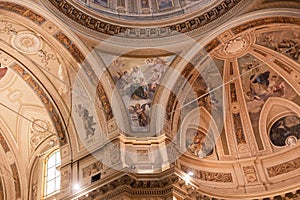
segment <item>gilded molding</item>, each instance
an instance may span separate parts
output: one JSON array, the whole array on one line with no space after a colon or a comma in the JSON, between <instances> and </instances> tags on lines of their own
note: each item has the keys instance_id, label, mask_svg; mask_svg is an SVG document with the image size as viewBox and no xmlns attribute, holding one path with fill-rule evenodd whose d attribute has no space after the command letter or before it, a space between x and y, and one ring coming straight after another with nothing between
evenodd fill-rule
<instances>
[{"instance_id":1,"label":"gilded molding","mask_svg":"<svg viewBox=\"0 0 300 200\"><path fill-rule=\"evenodd\" d=\"M127 175L124 176L112 181L109 183L96 188L89 193L98 199L112 199L121 194L125 192L133 196L140 196L142 191L143 195L156 196L164 196L170 193L172 187L173 189L173 184L175 184L181 179L176 175L174 174L159 180L155 179L156 180L139 180ZM81 197L75 197L81 200L86 199L84 195ZM146 187L149 190L145 190Z\"/></svg>"},{"instance_id":2,"label":"gilded molding","mask_svg":"<svg viewBox=\"0 0 300 200\"><path fill-rule=\"evenodd\" d=\"M116 35L121 33L130 32L135 32L134 36L139 35L143 36L143 34L149 32L151 36L156 35L158 29L162 31L157 35L163 36L168 35L168 30L184 33L189 32L196 29L200 27L208 24L221 17L222 16L238 4L242 0L225 0L210 10L200 15L188 20L175 24L153 28L133 28L105 22L83 12L65 0L49 0L50 3L66 16L76 22L88 28L101 33L108 35Z\"/></svg>"},{"instance_id":3,"label":"gilded molding","mask_svg":"<svg viewBox=\"0 0 300 200\"><path fill-rule=\"evenodd\" d=\"M16 195L16 199L20 199L21 197L21 191L20 182L19 175L17 167L18 166L14 163L10 165L12 172L12 174L14 181Z\"/></svg>"},{"instance_id":4,"label":"gilded molding","mask_svg":"<svg viewBox=\"0 0 300 200\"><path fill-rule=\"evenodd\" d=\"M285 64L277 59L276 60L275 58L274 63L280 67L289 74L291 74L293 70L291 69Z\"/></svg>"},{"instance_id":5,"label":"gilded molding","mask_svg":"<svg viewBox=\"0 0 300 200\"><path fill-rule=\"evenodd\" d=\"M193 171L194 173L194 177L203 181L218 182L229 183L233 182L232 174L230 173L212 172L211 172L200 170L193 169L184 165L181 165L181 170L182 170L187 173L190 171Z\"/></svg>"},{"instance_id":6,"label":"gilded molding","mask_svg":"<svg viewBox=\"0 0 300 200\"><path fill-rule=\"evenodd\" d=\"M272 167L268 167L267 170L269 177L273 177L287 173L295 170L300 168L300 157L297 158L290 161L273 166Z\"/></svg>"},{"instance_id":7,"label":"gilded molding","mask_svg":"<svg viewBox=\"0 0 300 200\"><path fill-rule=\"evenodd\" d=\"M12 177L14 181L15 189L15 191L16 199L21 198L21 194L20 179L19 174L16 163L12 163L14 164L10 164L10 166L12 173ZM12 152L11 151L5 139L2 134L2 129L0 129L0 143L5 153L10 152Z\"/></svg>"},{"instance_id":8,"label":"gilded molding","mask_svg":"<svg viewBox=\"0 0 300 200\"><path fill-rule=\"evenodd\" d=\"M30 20L39 25L41 25L47 20L38 14L34 12L28 8L26 8L20 5L14 4L16 3L4 2L0 2L0 9L2 9L7 11L14 12L15 13L23 16Z\"/></svg>"},{"instance_id":9,"label":"gilded molding","mask_svg":"<svg viewBox=\"0 0 300 200\"><path fill-rule=\"evenodd\" d=\"M70 53L76 60L77 62L82 63L85 59L85 57L75 44L73 44L73 43L64 33L60 32L56 34L55 37Z\"/></svg>"},{"instance_id":10,"label":"gilded molding","mask_svg":"<svg viewBox=\"0 0 300 200\"><path fill-rule=\"evenodd\" d=\"M99 82L98 84L96 93L99 100L100 101L103 108L104 114L105 112L106 119L107 121L113 118L113 114L111 106L109 100L101 83Z\"/></svg>"},{"instance_id":11,"label":"gilded molding","mask_svg":"<svg viewBox=\"0 0 300 200\"><path fill-rule=\"evenodd\" d=\"M104 112L105 112L106 120L109 120L113 118L112 108L111 108L109 100L105 91L96 74L92 68L89 64L85 63L85 57L81 51L79 49L64 33L60 32L55 35L55 36L58 41L65 47L76 60L77 62L81 64L86 74L89 78L92 84L96 86L97 84L97 94L98 98L102 105Z\"/></svg>"},{"instance_id":12,"label":"gilded molding","mask_svg":"<svg viewBox=\"0 0 300 200\"><path fill-rule=\"evenodd\" d=\"M54 124L54 126L58 135L60 139L60 144L63 145L67 143L65 132L60 118L58 114L54 104L50 101L48 96L42 88L34 79L31 75L20 66L17 64L10 68L13 70L30 86L37 95L41 101L45 106Z\"/></svg>"},{"instance_id":13,"label":"gilded molding","mask_svg":"<svg viewBox=\"0 0 300 200\"><path fill-rule=\"evenodd\" d=\"M247 22L233 28L231 30L233 33L238 34L249 29L252 29L259 26L268 25L276 23L284 23L295 24L300 25L300 19L289 17L267 17L269 18L265 18L249 21L251 22Z\"/></svg>"},{"instance_id":14,"label":"gilded molding","mask_svg":"<svg viewBox=\"0 0 300 200\"><path fill-rule=\"evenodd\" d=\"M2 147L5 153L8 153L6 152L10 151L10 149L2 133L3 133L2 129L0 127L0 144Z\"/></svg>"},{"instance_id":15,"label":"gilded molding","mask_svg":"<svg viewBox=\"0 0 300 200\"><path fill-rule=\"evenodd\" d=\"M235 132L237 143L238 145L242 144L246 144L246 141L243 128L242 122L241 118L240 113L236 113L238 114L232 114L233 121L234 125Z\"/></svg>"}]
</instances>

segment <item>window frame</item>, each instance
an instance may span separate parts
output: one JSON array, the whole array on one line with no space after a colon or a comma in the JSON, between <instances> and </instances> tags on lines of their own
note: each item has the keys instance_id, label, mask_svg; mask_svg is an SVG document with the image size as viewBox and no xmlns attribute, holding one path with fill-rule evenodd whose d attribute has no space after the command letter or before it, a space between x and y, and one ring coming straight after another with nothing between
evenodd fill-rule
<instances>
[{"instance_id":1,"label":"window frame","mask_svg":"<svg viewBox=\"0 0 300 200\"><path fill-rule=\"evenodd\" d=\"M43 186L42 199L46 199L60 192L61 182L61 174L59 170L57 168L61 165L61 161L60 150L59 148L52 150L44 159L43 166ZM48 180L48 173L49 169L53 169L54 168L55 170L55 176L50 180ZM49 185L48 185L50 181L54 181L54 191L53 191L50 193L48 193L48 189ZM48 163L49 159L53 156L55 156L54 165L50 167L48 167L49 161ZM59 185L57 188L56 185L57 179L59 179ZM57 158L59 158L58 162L57 159ZM59 157L56 156L58 155Z\"/></svg>"}]
</instances>

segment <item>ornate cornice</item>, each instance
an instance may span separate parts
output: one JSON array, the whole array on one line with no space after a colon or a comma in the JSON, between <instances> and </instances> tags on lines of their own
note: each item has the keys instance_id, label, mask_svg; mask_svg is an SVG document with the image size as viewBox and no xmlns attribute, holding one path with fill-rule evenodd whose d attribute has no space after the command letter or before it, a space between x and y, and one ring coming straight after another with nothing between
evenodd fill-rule
<instances>
[{"instance_id":1,"label":"ornate cornice","mask_svg":"<svg viewBox=\"0 0 300 200\"><path fill-rule=\"evenodd\" d=\"M73 21L89 29L103 34L112 36L113 35L128 36L145 38L150 37L162 37L172 35L177 32L182 33L186 33L192 31L208 24L225 15L228 11L237 6L242 0L225 0L220 3L208 11L197 16L190 16L190 19L186 20L177 20L181 22L171 22L160 25L154 25L150 28L145 27L145 25L138 28L136 24L114 23L108 22L108 20L97 17L87 13L76 7L70 3L66 0L49 0L50 3L60 12Z\"/></svg>"},{"instance_id":2,"label":"ornate cornice","mask_svg":"<svg viewBox=\"0 0 300 200\"><path fill-rule=\"evenodd\" d=\"M139 180L139 179L126 174L121 177L94 189L87 194L84 194L79 197L75 197L80 200L92 198L103 199L111 199L116 197L121 194L126 192L128 194L132 196L138 196L142 194L147 196L164 196L168 194L172 191L173 184L177 183L180 179L176 174L172 174L166 177L159 179L147 180L143 179Z\"/></svg>"}]
</instances>

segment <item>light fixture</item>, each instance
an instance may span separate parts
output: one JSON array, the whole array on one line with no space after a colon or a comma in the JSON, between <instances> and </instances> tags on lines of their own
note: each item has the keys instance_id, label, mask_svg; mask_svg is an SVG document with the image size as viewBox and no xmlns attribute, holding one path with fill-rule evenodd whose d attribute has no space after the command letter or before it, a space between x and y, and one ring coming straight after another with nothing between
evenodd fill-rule
<instances>
[{"instance_id":1,"label":"light fixture","mask_svg":"<svg viewBox=\"0 0 300 200\"><path fill-rule=\"evenodd\" d=\"M189 176L194 176L194 172L190 171L188 173Z\"/></svg>"},{"instance_id":2,"label":"light fixture","mask_svg":"<svg viewBox=\"0 0 300 200\"><path fill-rule=\"evenodd\" d=\"M55 146L55 142L52 138L49 142L49 146L54 147Z\"/></svg>"},{"instance_id":3,"label":"light fixture","mask_svg":"<svg viewBox=\"0 0 300 200\"><path fill-rule=\"evenodd\" d=\"M74 183L73 189L77 191L80 190L80 186L77 182L75 185Z\"/></svg>"}]
</instances>

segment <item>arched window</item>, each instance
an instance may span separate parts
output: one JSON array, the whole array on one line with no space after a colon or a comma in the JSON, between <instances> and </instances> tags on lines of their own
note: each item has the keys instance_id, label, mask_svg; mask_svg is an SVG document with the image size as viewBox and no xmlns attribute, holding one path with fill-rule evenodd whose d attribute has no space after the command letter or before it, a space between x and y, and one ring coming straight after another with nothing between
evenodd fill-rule
<instances>
[{"instance_id":1,"label":"arched window","mask_svg":"<svg viewBox=\"0 0 300 200\"><path fill-rule=\"evenodd\" d=\"M45 164L44 181L45 182L44 189L44 197L46 198L50 195L51 195L60 190L60 185L61 175L59 170L57 170L57 168L61 163L61 161L59 149L57 149L48 156L47 157L45 160Z\"/></svg>"}]
</instances>

